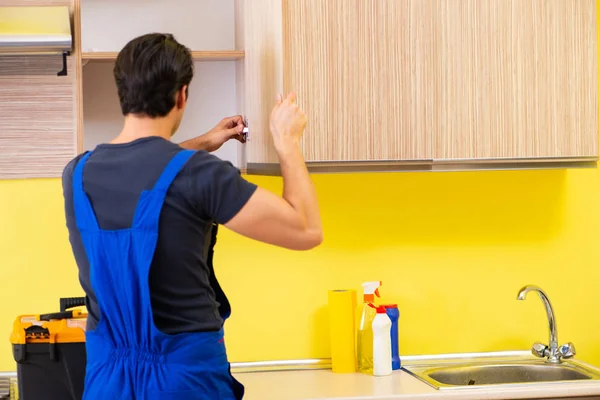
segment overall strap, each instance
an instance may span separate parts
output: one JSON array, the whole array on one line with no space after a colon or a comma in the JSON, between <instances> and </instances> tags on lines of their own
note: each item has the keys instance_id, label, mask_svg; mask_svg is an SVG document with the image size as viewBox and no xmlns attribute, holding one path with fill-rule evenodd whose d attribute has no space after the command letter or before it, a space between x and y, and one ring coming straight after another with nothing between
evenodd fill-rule
<instances>
[{"instance_id":1,"label":"overall strap","mask_svg":"<svg viewBox=\"0 0 600 400\"><path fill-rule=\"evenodd\" d=\"M76 224L79 230L99 230L99 226L94 212L88 197L83 188L83 173L84 165L92 153L88 151L77 163L73 174L72 183L74 210Z\"/></svg>"},{"instance_id":2,"label":"overall strap","mask_svg":"<svg viewBox=\"0 0 600 400\"><path fill-rule=\"evenodd\" d=\"M188 160L196 152L191 150L182 150L177 153L170 161L155 184L153 190L156 191L162 191L166 192L174 180Z\"/></svg>"},{"instance_id":3,"label":"overall strap","mask_svg":"<svg viewBox=\"0 0 600 400\"><path fill-rule=\"evenodd\" d=\"M158 221L167 192L172 183L186 163L195 152L191 150L181 150L171 159L156 182L152 190L143 193L136 209L132 227L137 229L142 228L157 228Z\"/></svg>"}]
</instances>

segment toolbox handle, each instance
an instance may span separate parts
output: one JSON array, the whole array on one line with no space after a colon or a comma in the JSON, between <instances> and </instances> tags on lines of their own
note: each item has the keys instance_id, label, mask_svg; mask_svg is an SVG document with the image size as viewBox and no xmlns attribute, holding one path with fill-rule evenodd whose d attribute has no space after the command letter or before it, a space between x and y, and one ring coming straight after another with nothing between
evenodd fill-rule
<instances>
[{"instance_id":1,"label":"toolbox handle","mask_svg":"<svg viewBox=\"0 0 600 400\"><path fill-rule=\"evenodd\" d=\"M70 297L66 298L61 298L60 301L60 309L61 313L66 311L71 308L83 306L85 306L85 297Z\"/></svg>"},{"instance_id":2,"label":"toolbox handle","mask_svg":"<svg viewBox=\"0 0 600 400\"><path fill-rule=\"evenodd\" d=\"M43 321L59 320L64 319L78 318L82 317L82 312L79 310L70 310L68 309L81 306L85 306L85 297L71 297L67 298L60 298L60 312L44 314L39 315L38 320Z\"/></svg>"},{"instance_id":3,"label":"toolbox handle","mask_svg":"<svg viewBox=\"0 0 600 400\"><path fill-rule=\"evenodd\" d=\"M39 315L39 321L46 321L66 319L80 318L87 314L82 314L80 310L71 310L67 311L54 313L44 314Z\"/></svg>"}]
</instances>

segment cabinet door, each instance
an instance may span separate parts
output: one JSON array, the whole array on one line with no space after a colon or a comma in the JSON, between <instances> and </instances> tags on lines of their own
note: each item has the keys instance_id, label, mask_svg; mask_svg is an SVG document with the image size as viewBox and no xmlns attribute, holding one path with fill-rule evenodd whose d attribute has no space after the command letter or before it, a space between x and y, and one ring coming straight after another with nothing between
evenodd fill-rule
<instances>
[{"instance_id":1,"label":"cabinet door","mask_svg":"<svg viewBox=\"0 0 600 400\"><path fill-rule=\"evenodd\" d=\"M596 5L594 0L480 0L264 0L244 13L246 111L249 116L252 142L248 146L248 170L260 172L260 163L271 164L277 161L268 133L268 114L275 94L295 89L300 105L308 112L309 124L302 143L309 166L333 170L373 170L372 165L377 164L400 170L409 169L406 165L417 165L417 169L452 169L466 161L468 168L519 168L517 161L533 161L539 166L579 165L588 166L598 158L598 81Z\"/></svg>"},{"instance_id":2,"label":"cabinet door","mask_svg":"<svg viewBox=\"0 0 600 400\"><path fill-rule=\"evenodd\" d=\"M300 105L308 112L309 123L303 142L304 153L308 162L339 161L427 160L432 158L431 134L438 129L438 110L435 101L439 79L436 73L440 55L435 36L438 23L434 10L437 1L375 0L285 0L283 12L284 88L297 91Z\"/></svg>"},{"instance_id":3,"label":"cabinet door","mask_svg":"<svg viewBox=\"0 0 600 400\"><path fill-rule=\"evenodd\" d=\"M52 178L61 177L64 167L75 155L76 111L74 65L72 57L67 57L68 76L57 76L63 65L61 56L0 56L0 63L0 154L0 179L19 178Z\"/></svg>"},{"instance_id":4,"label":"cabinet door","mask_svg":"<svg viewBox=\"0 0 600 400\"><path fill-rule=\"evenodd\" d=\"M283 61L282 38L282 0L235 0L236 37L236 48L245 50L245 58L237 64L237 91L240 98L240 108L246 116L249 127L249 139L244 149L245 160L250 173L263 173L262 169L276 166L278 159L272 143L269 127L269 116L277 95L283 92Z\"/></svg>"},{"instance_id":5,"label":"cabinet door","mask_svg":"<svg viewBox=\"0 0 600 400\"><path fill-rule=\"evenodd\" d=\"M596 6L595 0L484 0L480 1L460 0L435 0L441 30L439 47L440 61L439 114L440 122L435 133L435 157L439 159L516 159L598 157L598 106Z\"/></svg>"}]
</instances>

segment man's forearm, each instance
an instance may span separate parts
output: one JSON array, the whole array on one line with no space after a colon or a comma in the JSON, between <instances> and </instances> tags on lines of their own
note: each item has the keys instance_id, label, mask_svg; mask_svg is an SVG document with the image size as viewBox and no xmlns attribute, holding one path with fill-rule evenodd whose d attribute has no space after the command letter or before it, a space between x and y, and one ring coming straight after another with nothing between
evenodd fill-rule
<instances>
[{"instance_id":1,"label":"man's forearm","mask_svg":"<svg viewBox=\"0 0 600 400\"><path fill-rule=\"evenodd\" d=\"M198 151L199 150L210 151L209 148L209 143L207 139L206 141L206 134L188 140L180 143L179 146L185 149Z\"/></svg>"},{"instance_id":2,"label":"man's forearm","mask_svg":"<svg viewBox=\"0 0 600 400\"><path fill-rule=\"evenodd\" d=\"M298 212L303 216L307 230L318 235L322 235L322 227L316 191L307 169L306 164L298 144L289 144L283 149L278 151L284 184L283 193L283 198Z\"/></svg>"}]
</instances>

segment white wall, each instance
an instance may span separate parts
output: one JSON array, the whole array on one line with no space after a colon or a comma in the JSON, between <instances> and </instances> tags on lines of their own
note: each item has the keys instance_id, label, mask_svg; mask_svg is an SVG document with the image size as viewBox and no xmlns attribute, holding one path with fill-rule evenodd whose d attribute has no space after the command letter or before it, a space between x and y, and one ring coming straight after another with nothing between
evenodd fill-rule
<instances>
[{"instance_id":1,"label":"white wall","mask_svg":"<svg viewBox=\"0 0 600 400\"><path fill-rule=\"evenodd\" d=\"M216 50L233 49L235 32L233 0L82 0L82 35L83 51L118 51L131 39L141 34L158 31L173 33L179 41L194 50ZM223 118L237 114L236 103L235 61L218 62L195 62L195 77L190 86L190 95L186 114L174 141L180 142L207 132ZM118 134L122 126L122 117L112 73L114 63L90 61L83 68L84 144L86 150L93 149L97 144L109 141ZM231 140L216 155L237 165L242 145Z\"/></svg>"},{"instance_id":2,"label":"white wall","mask_svg":"<svg viewBox=\"0 0 600 400\"><path fill-rule=\"evenodd\" d=\"M194 50L233 50L235 45L234 0L81 0L82 40L82 51L118 51L130 40L139 35L152 32L173 33L177 40Z\"/></svg>"}]
</instances>

